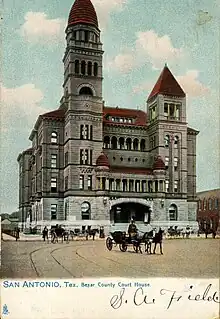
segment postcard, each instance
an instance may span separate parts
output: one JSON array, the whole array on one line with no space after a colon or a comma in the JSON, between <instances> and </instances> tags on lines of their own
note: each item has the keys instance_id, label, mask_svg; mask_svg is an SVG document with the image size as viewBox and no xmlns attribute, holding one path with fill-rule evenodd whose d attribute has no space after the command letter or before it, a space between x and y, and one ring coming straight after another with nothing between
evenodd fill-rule
<instances>
[{"instance_id":1,"label":"postcard","mask_svg":"<svg viewBox=\"0 0 220 319\"><path fill-rule=\"evenodd\" d=\"M1 267L0 317L4 319L62 319L66 318L95 319L130 318L145 319L219 319L220 224L219 135L220 120L219 111L219 33L220 2L213 0L193 1L111 0L67 0L63 1L41 0L9 0L1 3L1 179L0 243Z\"/></svg>"}]
</instances>

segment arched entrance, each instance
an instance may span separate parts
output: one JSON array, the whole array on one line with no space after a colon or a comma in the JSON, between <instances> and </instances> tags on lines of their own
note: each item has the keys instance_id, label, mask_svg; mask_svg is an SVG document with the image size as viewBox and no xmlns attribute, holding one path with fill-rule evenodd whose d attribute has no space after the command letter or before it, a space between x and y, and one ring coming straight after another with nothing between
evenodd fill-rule
<instances>
[{"instance_id":1,"label":"arched entrance","mask_svg":"<svg viewBox=\"0 0 220 319\"><path fill-rule=\"evenodd\" d=\"M113 204L111 208L110 215L111 222L115 224L118 223L129 223L131 219L133 219L137 222L147 223L147 224L151 222L151 214L152 210L150 206L140 203L132 202L128 201L130 202L121 202Z\"/></svg>"}]
</instances>

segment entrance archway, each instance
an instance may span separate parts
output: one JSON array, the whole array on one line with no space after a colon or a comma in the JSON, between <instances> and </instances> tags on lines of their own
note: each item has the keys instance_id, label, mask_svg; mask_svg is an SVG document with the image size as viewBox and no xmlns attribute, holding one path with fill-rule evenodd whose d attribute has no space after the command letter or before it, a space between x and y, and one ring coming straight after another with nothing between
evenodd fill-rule
<instances>
[{"instance_id":1,"label":"entrance archway","mask_svg":"<svg viewBox=\"0 0 220 319\"><path fill-rule=\"evenodd\" d=\"M112 206L110 213L110 218L112 223L129 223L131 219L133 219L137 222L141 222L149 224L151 220L151 207L138 203L129 202L127 203L119 203Z\"/></svg>"}]
</instances>

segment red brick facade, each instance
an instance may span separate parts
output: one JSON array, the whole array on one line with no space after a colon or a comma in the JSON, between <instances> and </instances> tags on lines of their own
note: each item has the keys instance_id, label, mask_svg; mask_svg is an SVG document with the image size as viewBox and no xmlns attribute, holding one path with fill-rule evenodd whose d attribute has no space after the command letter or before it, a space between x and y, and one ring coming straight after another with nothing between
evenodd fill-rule
<instances>
[{"instance_id":1,"label":"red brick facade","mask_svg":"<svg viewBox=\"0 0 220 319\"><path fill-rule=\"evenodd\" d=\"M204 230L206 228L210 229L217 230L219 224L220 214L220 189L216 189L216 190L205 191L203 192L197 193L198 198L197 217L197 222L198 220L200 230Z\"/></svg>"}]
</instances>

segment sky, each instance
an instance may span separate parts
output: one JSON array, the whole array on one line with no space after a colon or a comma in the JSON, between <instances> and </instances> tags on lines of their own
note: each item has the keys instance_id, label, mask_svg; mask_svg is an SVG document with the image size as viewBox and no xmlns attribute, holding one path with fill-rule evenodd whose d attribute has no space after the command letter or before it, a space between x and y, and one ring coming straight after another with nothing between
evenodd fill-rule
<instances>
[{"instance_id":1,"label":"sky","mask_svg":"<svg viewBox=\"0 0 220 319\"><path fill-rule=\"evenodd\" d=\"M187 124L200 132L197 138L197 190L201 191L220 187L219 173L220 165L220 137L219 133L220 121L219 111L220 91L220 0L97 0L92 0L98 16L104 52L104 71L103 94L105 105L146 110L146 100L166 62L187 95ZM18 210L18 169L17 158L19 153L31 146L29 136L38 115L58 108L62 96L63 72L62 60L65 48L65 28L73 0L9 0L5 1L1 0L1 45L2 49L1 78L1 128L0 143L1 181L1 213Z\"/></svg>"}]
</instances>

